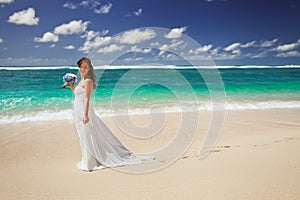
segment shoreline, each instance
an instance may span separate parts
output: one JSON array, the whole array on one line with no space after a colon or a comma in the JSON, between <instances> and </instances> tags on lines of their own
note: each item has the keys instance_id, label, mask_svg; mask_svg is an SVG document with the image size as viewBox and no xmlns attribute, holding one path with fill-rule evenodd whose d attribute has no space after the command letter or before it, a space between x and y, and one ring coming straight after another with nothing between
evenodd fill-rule
<instances>
[{"instance_id":1,"label":"shoreline","mask_svg":"<svg viewBox=\"0 0 300 200\"><path fill-rule=\"evenodd\" d=\"M268 109L264 110L258 110L226 111L224 127L217 143L208 156L203 159L199 159L199 153L207 128L210 123L210 114L206 111L200 111L200 117L201 123L198 128L196 137L188 149L178 160L168 167L151 173L141 174L130 174L111 169L100 170L89 173L78 170L75 165L80 159L81 155L78 138L72 120L29 122L24 122L0 125L0 154L1 158L0 169L0 198L7 199L128 199L196 199L200 197L204 199L296 199L300 198L300 183L296 182L300 177L300 136L299 132L300 122L300 109ZM164 147L173 136L179 126L178 120L180 117L178 113L171 113L166 116L167 120L161 134L148 140L137 140L130 138L119 129L112 117L100 117L104 122L125 145L135 152L150 152ZM152 119L146 115L132 116L132 120L141 126L148 126ZM158 157L157 162L162 160Z\"/></svg>"},{"instance_id":2,"label":"shoreline","mask_svg":"<svg viewBox=\"0 0 300 200\"><path fill-rule=\"evenodd\" d=\"M7 125L15 123L32 122L46 122L68 120L73 120L72 116L73 112L72 107L67 109L63 109L59 111L51 110L45 110L37 111L30 113L26 112L26 114L16 113L15 115L5 116L0 116L0 126ZM257 111L272 110L293 109L300 109L300 101L289 101L285 102L271 101L265 101L263 102L251 102L240 104L233 102L225 104L225 112L230 112ZM99 109L95 109L96 114L102 118L106 118L118 116L126 116L128 115L133 116L138 115L159 114L163 113L160 108L137 108L121 111L123 110L113 110L113 114L111 109L105 109L101 108ZM176 106L166 107L162 107L166 113L172 114L181 113L194 112L188 107L183 107L184 111L180 111L180 107ZM198 107L198 112L213 112L211 109L211 105L202 105L202 107ZM260 107L263 105L265 107Z\"/></svg>"}]
</instances>

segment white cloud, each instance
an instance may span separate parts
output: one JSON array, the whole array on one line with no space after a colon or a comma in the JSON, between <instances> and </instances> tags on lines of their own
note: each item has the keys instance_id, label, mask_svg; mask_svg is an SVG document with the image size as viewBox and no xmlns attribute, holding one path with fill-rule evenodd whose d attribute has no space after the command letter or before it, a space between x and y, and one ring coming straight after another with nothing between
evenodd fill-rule
<instances>
[{"instance_id":1,"label":"white cloud","mask_svg":"<svg viewBox=\"0 0 300 200\"><path fill-rule=\"evenodd\" d=\"M237 56L242 54L241 53L240 49L236 49L231 52Z\"/></svg>"},{"instance_id":2,"label":"white cloud","mask_svg":"<svg viewBox=\"0 0 300 200\"><path fill-rule=\"evenodd\" d=\"M270 47L274 45L278 40L278 38L277 38L275 39L274 39L270 41L262 41L260 45L258 46L263 47Z\"/></svg>"},{"instance_id":3,"label":"white cloud","mask_svg":"<svg viewBox=\"0 0 300 200\"><path fill-rule=\"evenodd\" d=\"M43 36L42 38L35 37L34 40L36 42L57 42L59 39L60 38L56 35L50 32L46 32Z\"/></svg>"},{"instance_id":4,"label":"white cloud","mask_svg":"<svg viewBox=\"0 0 300 200\"><path fill-rule=\"evenodd\" d=\"M109 36L105 37L96 37L93 42L95 43L95 46L99 46L107 44L111 41L112 38Z\"/></svg>"},{"instance_id":5,"label":"white cloud","mask_svg":"<svg viewBox=\"0 0 300 200\"><path fill-rule=\"evenodd\" d=\"M79 7L84 7L88 9L94 9L101 4L100 3L100 2L96 0L84 0L79 3L66 2L63 6L63 7L68 8L74 10L78 8Z\"/></svg>"},{"instance_id":6,"label":"white cloud","mask_svg":"<svg viewBox=\"0 0 300 200\"><path fill-rule=\"evenodd\" d=\"M207 52L211 49L213 45L205 45L203 46L198 48L194 50L193 49L189 50L189 53L192 54L198 55L200 53Z\"/></svg>"},{"instance_id":7,"label":"white cloud","mask_svg":"<svg viewBox=\"0 0 300 200\"><path fill-rule=\"evenodd\" d=\"M0 36L0 43L3 43L3 40Z\"/></svg>"},{"instance_id":8,"label":"white cloud","mask_svg":"<svg viewBox=\"0 0 300 200\"><path fill-rule=\"evenodd\" d=\"M64 49L68 50L72 50L76 48L72 45L67 45L69 46L65 46Z\"/></svg>"},{"instance_id":9,"label":"white cloud","mask_svg":"<svg viewBox=\"0 0 300 200\"><path fill-rule=\"evenodd\" d=\"M134 45L136 46L132 46L130 50L131 52L140 53L150 53L151 52L151 48L147 48L143 49L137 47L139 46Z\"/></svg>"},{"instance_id":10,"label":"white cloud","mask_svg":"<svg viewBox=\"0 0 300 200\"><path fill-rule=\"evenodd\" d=\"M200 51L205 52L209 51L212 47L214 45L207 45L203 46L197 49Z\"/></svg>"},{"instance_id":11,"label":"white cloud","mask_svg":"<svg viewBox=\"0 0 300 200\"><path fill-rule=\"evenodd\" d=\"M239 47L242 48L246 48L254 46L256 42L254 41L252 41L244 44L237 42L230 45L224 48L225 51L233 51L237 52L237 50Z\"/></svg>"},{"instance_id":12,"label":"white cloud","mask_svg":"<svg viewBox=\"0 0 300 200\"><path fill-rule=\"evenodd\" d=\"M135 62L144 60L144 58L143 57L139 57L135 58L133 57L128 58L124 59L125 62Z\"/></svg>"},{"instance_id":13,"label":"white cloud","mask_svg":"<svg viewBox=\"0 0 300 200\"><path fill-rule=\"evenodd\" d=\"M39 45L36 45L33 47L38 48L39 48Z\"/></svg>"},{"instance_id":14,"label":"white cloud","mask_svg":"<svg viewBox=\"0 0 300 200\"><path fill-rule=\"evenodd\" d=\"M175 28L170 31L166 36L165 34L165 37L171 39L176 38L180 38L183 32L186 31L187 28L186 27L182 27L180 28Z\"/></svg>"},{"instance_id":15,"label":"white cloud","mask_svg":"<svg viewBox=\"0 0 300 200\"><path fill-rule=\"evenodd\" d=\"M136 16L140 16L142 13L142 9L140 7L138 10L133 12L134 15Z\"/></svg>"},{"instance_id":16,"label":"white cloud","mask_svg":"<svg viewBox=\"0 0 300 200\"><path fill-rule=\"evenodd\" d=\"M158 55L160 57L162 57L164 54L165 53L167 52L163 50L161 50Z\"/></svg>"},{"instance_id":17,"label":"white cloud","mask_svg":"<svg viewBox=\"0 0 300 200\"><path fill-rule=\"evenodd\" d=\"M128 31L124 32L124 33L115 39L121 43L130 44L137 44L143 41L151 39L155 37L156 35L154 31L150 29L146 29L143 31L144 30L134 29L136 30Z\"/></svg>"},{"instance_id":18,"label":"white cloud","mask_svg":"<svg viewBox=\"0 0 300 200\"><path fill-rule=\"evenodd\" d=\"M262 52L250 55L249 57L252 58L262 58L267 56L268 51L264 51Z\"/></svg>"},{"instance_id":19,"label":"white cloud","mask_svg":"<svg viewBox=\"0 0 300 200\"><path fill-rule=\"evenodd\" d=\"M100 2L96 0L92 0L91 3L91 8L94 8L98 6L99 4L100 6Z\"/></svg>"},{"instance_id":20,"label":"white cloud","mask_svg":"<svg viewBox=\"0 0 300 200\"><path fill-rule=\"evenodd\" d=\"M0 0L0 3L5 3L9 4L13 2L15 0Z\"/></svg>"},{"instance_id":21,"label":"white cloud","mask_svg":"<svg viewBox=\"0 0 300 200\"><path fill-rule=\"evenodd\" d=\"M290 51L295 49L299 47L300 45L300 40L298 40L298 41L294 43L281 45L275 48L276 51Z\"/></svg>"},{"instance_id":22,"label":"white cloud","mask_svg":"<svg viewBox=\"0 0 300 200\"><path fill-rule=\"evenodd\" d=\"M161 56L159 57L166 61L178 61L179 59L180 58L176 55L172 53L160 52L159 56ZM189 58L191 58L190 56Z\"/></svg>"},{"instance_id":23,"label":"white cloud","mask_svg":"<svg viewBox=\"0 0 300 200\"><path fill-rule=\"evenodd\" d=\"M241 44L242 43L234 43L224 48L225 51L232 51L238 48Z\"/></svg>"},{"instance_id":24,"label":"white cloud","mask_svg":"<svg viewBox=\"0 0 300 200\"><path fill-rule=\"evenodd\" d=\"M213 59L218 60L232 60L240 57L240 55L230 53L226 52L221 52L223 53L219 53L213 56Z\"/></svg>"},{"instance_id":25,"label":"white cloud","mask_svg":"<svg viewBox=\"0 0 300 200\"><path fill-rule=\"evenodd\" d=\"M160 55L161 55L166 51L174 50L178 50L179 46L182 48L183 48L186 46L182 43L185 43L181 40L173 40L172 39L171 44L167 45L169 44L164 44L158 49L161 50Z\"/></svg>"},{"instance_id":26,"label":"white cloud","mask_svg":"<svg viewBox=\"0 0 300 200\"><path fill-rule=\"evenodd\" d=\"M280 53L275 56L279 57L300 57L300 52L296 51L290 51L288 52Z\"/></svg>"},{"instance_id":27,"label":"white cloud","mask_svg":"<svg viewBox=\"0 0 300 200\"><path fill-rule=\"evenodd\" d=\"M98 9L94 9L94 12L98 14L105 14L109 13L112 7L112 4L110 3L107 4L102 6Z\"/></svg>"},{"instance_id":28,"label":"white cloud","mask_svg":"<svg viewBox=\"0 0 300 200\"><path fill-rule=\"evenodd\" d=\"M103 36L107 35L109 32L109 30L103 30L101 33L100 31L100 35Z\"/></svg>"},{"instance_id":29,"label":"white cloud","mask_svg":"<svg viewBox=\"0 0 300 200\"><path fill-rule=\"evenodd\" d=\"M107 44L111 41L111 37L101 37L104 36L109 32L108 30L104 30L101 32L97 32L90 30L92 31L86 31L84 35L81 36L81 38L85 38L86 40L84 44L79 49L79 50L84 52L87 53L92 49L93 49L102 45L106 45Z\"/></svg>"},{"instance_id":30,"label":"white cloud","mask_svg":"<svg viewBox=\"0 0 300 200\"><path fill-rule=\"evenodd\" d=\"M249 42L245 44L241 44L240 47L243 48L253 47L255 45L256 41L252 41L250 42Z\"/></svg>"},{"instance_id":31,"label":"white cloud","mask_svg":"<svg viewBox=\"0 0 300 200\"><path fill-rule=\"evenodd\" d=\"M258 43L257 41L251 41L246 43L236 42L232 43L229 45L224 47L220 46L213 49L212 50L213 45L206 45L201 47L197 49L193 49L189 50L189 53L193 56L197 56L201 54L201 52L206 52L216 60L230 60L246 58L259 58L266 57L266 56L270 50L271 49L257 49L261 47L262 42ZM268 44L267 44L266 41L264 45L268 45L277 41L277 39L273 41L268 41ZM246 50L246 48L251 48L250 50Z\"/></svg>"},{"instance_id":32,"label":"white cloud","mask_svg":"<svg viewBox=\"0 0 300 200\"><path fill-rule=\"evenodd\" d=\"M100 46L108 44L112 40L111 37L96 37L92 40L86 40L82 47L79 48L79 50L84 52L87 53L91 50Z\"/></svg>"},{"instance_id":33,"label":"white cloud","mask_svg":"<svg viewBox=\"0 0 300 200\"><path fill-rule=\"evenodd\" d=\"M91 31L93 30L85 32L85 34L80 37L82 38L86 38L86 40L91 40L96 37L101 35L100 34L99 32Z\"/></svg>"},{"instance_id":34,"label":"white cloud","mask_svg":"<svg viewBox=\"0 0 300 200\"><path fill-rule=\"evenodd\" d=\"M220 47L218 47L216 48L211 50L210 53L212 55L217 55L219 53Z\"/></svg>"},{"instance_id":35,"label":"white cloud","mask_svg":"<svg viewBox=\"0 0 300 200\"><path fill-rule=\"evenodd\" d=\"M264 43L264 45L268 46L273 44L278 41L277 40L276 38L276 40L268 41L261 42L258 44L254 41L243 44L242 44L238 42L232 44L224 48L222 47L218 47L213 49L209 51L209 54L216 60L232 60L236 59L249 58L253 59L262 58L266 57L270 55L269 53L273 51L271 48L261 48L261 44ZM252 47L251 51L242 52L243 48L249 48L247 47ZM284 55L279 55L282 56L286 56Z\"/></svg>"},{"instance_id":36,"label":"white cloud","mask_svg":"<svg viewBox=\"0 0 300 200\"><path fill-rule=\"evenodd\" d=\"M241 58L244 56L239 48L241 43L234 43L224 48L220 47L218 47L209 51L209 55L211 55L213 59L218 60L231 60ZM223 50L225 51L222 51Z\"/></svg>"},{"instance_id":37,"label":"white cloud","mask_svg":"<svg viewBox=\"0 0 300 200\"><path fill-rule=\"evenodd\" d=\"M141 15L143 10L140 8L136 11L131 12L133 13L128 13L124 16L127 17L129 17L134 15L135 16L140 16Z\"/></svg>"},{"instance_id":38,"label":"white cloud","mask_svg":"<svg viewBox=\"0 0 300 200\"><path fill-rule=\"evenodd\" d=\"M100 36L104 36L108 34L109 30L104 30L100 32L96 32L92 30L88 31L87 31L84 33L85 34L80 37L82 38L86 38L87 42L88 41Z\"/></svg>"},{"instance_id":39,"label":"white cloud","mask_svg":"<svg viewBox=\"0 0 300 200\"><path fill-rule=\"evenodd\" d=\"M35 10L32 8L28 8L27 10L23 10L15 13L9 17L8 22L10 23L14 23L20 25L38 25L39 19L40 18L35 17Z\"/></svg>"},{"instance_id":40,"label":"white cloud","mask_svg":"<svg viewBox=\"0 0 300 200\"><path fill-rule=\"evenodd\" d=\"M54 31L55 34L60 35L58 34L64 35L79 34L85 32L87 28L87 25L91 22L87 21L83 22L82 20L73 20L66 24L63 24L55 28Z\"/></svg>"},{"instance_id":41,"label":"white cloud","mask_svg":"<svg viewBox=\"0 0 300 200\"><path fill-rule=\"evenodd\" d=\"M157 46L155 47L160 46L159 42L152 42L151 41L150 46Z\"/></svg>"},{"instance_id":42,"label":"white cloud","mask_svg":"<svg viewBox=\"0 0 300 200\"><path fill-rule=\"evenodd\" d=\"M173 54L167 54L165 57L166 60L178 60L178 56L177 56Z\"/></svg>"},{"instance_id":43,"label":"white cloud","mask_svg":"<svg viewBox=\"0 0 300 200\"><path fill-rule=\"evenodd\" d=\"M166 51L170 48L169 45L165 44L163 44L159 49L162 51Z\"/></svg>"},{"instance_id":44,"label":"white cloud","mask_svg":"<svg viewBox=\"0 0 300 200\"><path fill-rule=\"evenodd\" d=\"M273 50L267 47L271 47L279 40L277 39L273 39L275 40L256 42L258 41L251 41L246 43L236 42L224 47L218 47L209 51L210 54L214 59L219 60L229 60L247 58L262 58L267 56L270 51L272 51ZM245 47L246 48L252 48L249 50L245 50L247 52L244 52ZM263 48L265 49L260 49Z\"/></svg>"},{"instance_id":45,"label":"white cloud","mask_svg":"<svg viewBox=\"0 0 300 200\"><path fill-rule=\"evenodd\" d=\"M98 6L99 4L100 6L100 2L96 0L84 0L78 5L82 6L92 8L92 9Z\"/></svg>"},{"instance_id":46,"label":"white cloud","mask_svg":"<svg viewBox=\"0 0 300 200\"><path fill-rule=\"evenodd\" d=\"M63 6L63 7L68 8L74 10L78 7L73 3L69 2L66 2Z\"/></svg>"},{"instance_id":47,"label":"white cloud","mask_svg":"<svg viewBox=\"0 0 300 200\"><path fill-rule=\"evenodd\" d=\"M125 47L123 46L118 46L115 44L113 44L107 47L101 48L96 52L107 54L105 53L110 53L115 51L119 51L123 49Z\"/></svg>"},{"instance_id":48,"label":"white cloud","mask_svg":"<svg viewBox=\"0 0 300 200\"><path fill-rule=\"evenodd\" d=\"M81 2L80 5L82 6L86 6L86 7L90 5L90 1L89 0L85 0Z\"/></svg>"},{"instance_id":49,"label":"white cloud","mask_svg":"<svg viewBox=\"0 0 300 200\"><path fill-rule=\"evenodd\" d=\"M185 45L183 41L182 40L178 40L174 39L171 42L171 44L164 44L160 47L159 48L160 52L159 52L158 56L161 56L168 51L169 51L176 50L174 51L178 50L179 46L181 48L185 48Z\"/></svg>"}]
</instances>

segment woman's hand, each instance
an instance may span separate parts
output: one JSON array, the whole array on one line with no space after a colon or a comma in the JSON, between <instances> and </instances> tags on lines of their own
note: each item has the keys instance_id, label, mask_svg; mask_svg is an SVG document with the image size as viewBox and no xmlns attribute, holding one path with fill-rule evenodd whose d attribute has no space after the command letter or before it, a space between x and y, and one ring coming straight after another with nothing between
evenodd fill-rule
<instances>
[{"instance_id":1,"label":"woman's hand","mask_svg":"<svg viewBox=\"0 0 300 200\"><path fill-rule=\"evenodd\" d=\"M88 116L84 116L83 120L83 124L85 124L89 122L89 120Z\"/></svg>"},{"instance_id":2,"label":"woman's hand","mask_svg":"<svg viewBox=\"0 0 300 200\"><path fill-rule=\"evenodd\" d=\"M73 84L69 83L68 82L68 87L72 89L74 92L74 88L75 88Z\"/></svg>"}]
</instances>

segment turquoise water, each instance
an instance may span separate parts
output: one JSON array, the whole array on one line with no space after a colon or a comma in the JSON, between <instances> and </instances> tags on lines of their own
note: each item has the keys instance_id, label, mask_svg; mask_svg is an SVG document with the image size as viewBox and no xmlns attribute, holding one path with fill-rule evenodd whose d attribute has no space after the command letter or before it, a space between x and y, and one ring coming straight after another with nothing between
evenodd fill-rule
<instances>
[{"instance_id":1,"label":"turquoise water","mask_svg":"<svg viewBox=\"0 0 300 200\"><path fill-rule=\"evenodd\" d=\"M188 107L191 102L196 102L198 109L208 109L211 101L211 94L206 83L201 75L208 73L210 69L201 69L199 74L198 70L192 68L178 69L162 68L153 69L149 68L139 69L119 69L95 70L98 77L102 76L97 82L97 87L92 96L92 104L99 115L106 115L114 111L120 112L128 109L133 113L143 113L145 110L153 108L165 109L171 111L176 111L180 106ZM59 87L63 84L62 79L63 75L69 72L79 75L76 67L0 67L1 78L0 81L0 123L5 123L24 120L37 119L61 119L72 118L73 95L70 89L63 89ZM300 107L300 68L296 67L286 68L288 67L241 68L233 67L221 68L218 73L222 78L224 85L226 97L226 109L257 109L280 108L289 108Z\"/></svg>"}]
</instances>

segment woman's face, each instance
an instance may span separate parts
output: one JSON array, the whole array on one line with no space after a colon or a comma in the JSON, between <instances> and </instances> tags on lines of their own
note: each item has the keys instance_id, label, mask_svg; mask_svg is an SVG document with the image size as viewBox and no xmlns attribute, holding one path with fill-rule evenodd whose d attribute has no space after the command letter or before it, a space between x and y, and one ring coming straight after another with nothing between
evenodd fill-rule
<instances>
[{"instance_id":1,"label":"woman's face","mask_svg":"<svg viewBox=\"0 0 300 200\"><path fill-rule=\"evenodd\" d=\"M79 69L81 76L82 77L86 77L86 76L88 73L90 69L89 68L88 64L87 63L83 61L80 66Z\"/></svg>"}]
</instances>

